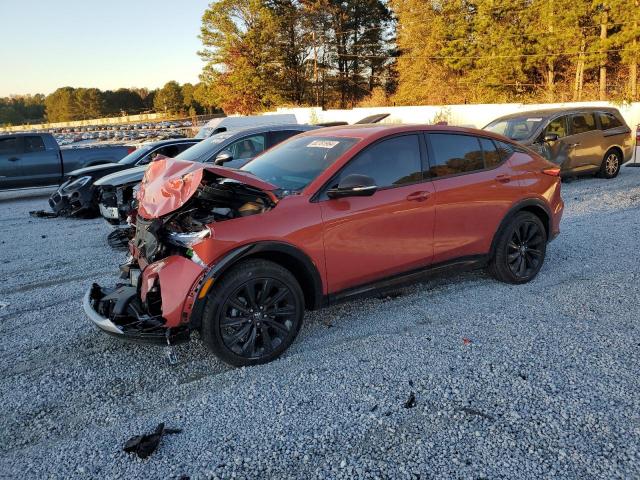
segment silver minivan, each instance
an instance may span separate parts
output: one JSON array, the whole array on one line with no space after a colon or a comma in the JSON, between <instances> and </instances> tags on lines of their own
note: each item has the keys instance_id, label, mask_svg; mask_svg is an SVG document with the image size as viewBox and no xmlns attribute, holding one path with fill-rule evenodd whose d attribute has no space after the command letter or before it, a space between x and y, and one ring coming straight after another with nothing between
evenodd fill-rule
<instances>
[{"instance_id":1,"label":"silver minivan","mask_svg":"<svg viewBox=\"0 0 640 480\"><path fill-rule=\"evenodd\" d=\"M483 129L503 135L532 149L551 161L561 166L561 175L566 177L587 174L596 174L604 178L614 178L619 172L621 165L633 157L633 138L631 130L617 109L604 107L582 107L580 108L563 108L522 112L501 117L486 125Z\"/></svg>"}]
</instances>

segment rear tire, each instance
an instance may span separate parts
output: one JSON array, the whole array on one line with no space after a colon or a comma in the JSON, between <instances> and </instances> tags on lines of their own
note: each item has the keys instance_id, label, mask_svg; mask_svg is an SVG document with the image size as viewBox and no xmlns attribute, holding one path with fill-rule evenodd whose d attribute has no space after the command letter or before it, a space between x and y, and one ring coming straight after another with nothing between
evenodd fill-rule
<instances>
[{"instance_id":1,"label":"rear tire","mask_svg":"<svg viewBox=\"0 0 640 480\"><path fill-rule=\"evenodd\" d=\"M301 327L304 314L304 298L302 290L292 273L284 267L269 261L257 259L240 262L223 276L219 283L209 292L202 319L202 336L209 349L225 362L236 367L267 363L279 357L294 341Z\"/></svg>"},{"instance_id":2,"label":"rear tire","mask_svg":"<svg viewBox=\"0 0 640 480\"><path fill-rule=\"evenodd\" d=\"M622 160L619 153L617 149L612 149L607 151L603 158L598 176L602 178L609 179L615 178L618 174L620 170L622 164Z\"/></svg>"},{"instance_id":3,"label":"rear tire","mask_svg":"<svg viewBox=\"0 0 640 480\"><path fill-rule=\"evenodd\" d=\"M515 284L522 284L531 281L539 272L543 264L546 252L547 237L544 225L538 217L530 212L522 211L513 216L498 234L495 246L495 251L489 265L489 271L496 279L506 283Z\"/></svg>"}]
</instances>

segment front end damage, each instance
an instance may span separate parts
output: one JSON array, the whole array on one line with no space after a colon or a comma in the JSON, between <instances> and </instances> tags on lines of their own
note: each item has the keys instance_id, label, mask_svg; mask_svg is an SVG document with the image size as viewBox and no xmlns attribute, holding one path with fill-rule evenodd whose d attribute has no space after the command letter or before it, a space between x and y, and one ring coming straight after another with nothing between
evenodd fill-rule
<instances>
[{"instance_id":1,"label":"front end damage","mask_svg":"<svg viewBox=\"0 0 640 480\"><path fill-rule=\"evenodd\" d=\"M201 164L174 160L170 163L157 162L147 172L140 189L138 210L135 219L135 235L129 244L130 260L120 268L122 281L109 289L94 283L85 295L83 304L84 309L92 323L105 332L124 339L163 344L177 343L188 339L195 319L191 318L195 303L203 300L212 282L208 275L213 267L201 259L196 252L202 244L213 239L215 224L241 217L263 213L275 207L278 198L273 192L275 187L247 174L220 167L207 167Z\"/></svg>"}]
</instances>

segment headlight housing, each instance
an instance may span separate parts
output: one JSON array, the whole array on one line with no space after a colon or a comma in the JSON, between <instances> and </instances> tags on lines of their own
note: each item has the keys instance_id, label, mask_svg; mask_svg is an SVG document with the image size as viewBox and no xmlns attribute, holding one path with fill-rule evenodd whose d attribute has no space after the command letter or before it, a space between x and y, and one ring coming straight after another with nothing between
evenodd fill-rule
<instances>
[{"instance_id":1,"label":"headlight housing","mask_svg":"<svg viewBox=\"0 0 640 480\"><path fill-rule=\"evenodd\" d=\"M179 233L175 232L168 233L167 238L168 242L181 247L189 248L205 239L210 237L212 233L209 228L204 228L203 230L196 232Z\"/></svg>"},{"instance_id":2,"label":"headlight housing","mask_svg":"<svg viewBox=\"0 0 640 480\"><path fill-rule=\"evenodd\" d=\"M64 191L69 191L74 190L80 188L84 186L91 181L92 177L90 176L84 176L76 179L72 181L65 186L63 188Z\"/></svg>"}]
</instances>

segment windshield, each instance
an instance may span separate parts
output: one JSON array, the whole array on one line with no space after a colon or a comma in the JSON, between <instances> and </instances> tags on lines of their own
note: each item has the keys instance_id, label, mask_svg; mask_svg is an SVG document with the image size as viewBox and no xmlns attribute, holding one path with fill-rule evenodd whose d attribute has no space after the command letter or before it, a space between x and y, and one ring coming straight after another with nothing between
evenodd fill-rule
<instances>
[{"instance_id":1,"label":"windshield","mask_svg":"<svg viewBox=\"0 0 640 480\"><path fill-rule=\"evenodd\" d=\"M142 158L150 151L153 149L153 145L145 145L147 146L142 146L138 148L131 153L124 157L118 161L119 164L128 165L133 165Z\"/></svg>"},{"instance_id":2,"label":"windshield","mask_svg":"<svg viewBox=\"0 0 640 480\"><path fill-rule=\"evenodd\" d=\"M232 136L233 136L233 133L222 132L205 139L177 155L175 158L178 159L199 162L205 161L210 158L215 151L219 148L220 144Z\"/></svg>"},{"instance_id":3,"label":"windshield","mask_svg":"<svg viewBox=\"0 0 640 480\"><path fill-rule=\"evenodd\" d=\"M543 122L543 118L539 117L519 117L502 120L497 120L484 127L484 129L495 133L503 135L513 140L518 141L526 140L532 136Z\"/></svg>"},{"instance_id":4,"label":"windshield","mask_svg":"<svg viewBox=\"0 0 640 480\"><path fill-rule=\"evenodd\" d=\"M267 151L245 165L240 169L246 171L285 190L298 191L305 187L327 168L340 156L359 140L354 138L309 136L296 137Z\"/></svg>"}]
</instances>

